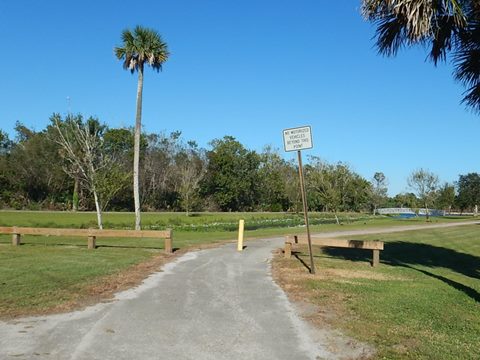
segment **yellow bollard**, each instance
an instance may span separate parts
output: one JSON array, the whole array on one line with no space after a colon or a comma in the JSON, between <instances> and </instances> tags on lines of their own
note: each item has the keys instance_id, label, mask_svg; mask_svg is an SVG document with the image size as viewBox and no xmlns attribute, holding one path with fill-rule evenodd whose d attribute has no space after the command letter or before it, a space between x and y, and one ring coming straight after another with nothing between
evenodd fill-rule
<instances>
[{"instance_id":1,"label":"yellow bollard","mask_svg":"<svg viewBox=\"0 0 480 360\"><path fill-rule=\"evenodd\" d=\"M238 242L237 249L238 251L242 251L243 250L243 246L244 228L244 220L242 219L240 220L239 221L239 225Z\"/></svg>"}]
</instances>

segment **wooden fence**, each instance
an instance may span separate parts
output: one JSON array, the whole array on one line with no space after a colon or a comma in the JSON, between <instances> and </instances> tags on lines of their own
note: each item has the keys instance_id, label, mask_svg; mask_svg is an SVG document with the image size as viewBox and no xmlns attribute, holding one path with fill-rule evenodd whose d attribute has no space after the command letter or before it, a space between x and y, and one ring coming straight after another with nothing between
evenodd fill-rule
<instances>
[{"instance_id":1,"label":"wooden fence","mask_svg":"<svg viewBox=\"0 0 480 360\"><path fill-rule=\"evenodd\" d=\"M326 238L315 236L311 236L311 241L313 245L317 245L321 247L327 247L350 248L373 250L372 261L372 266L377 266L380 261L380 251L384 249L384 243L381 241L348 240L332 238ZM307 236L300 236L294 235L292 236L287 236L285 240L285 246L284 253L286 258L291 258L292 248L294 244L307 244Z\"/></svg>"},{"instance_id":2,"label":"wooden fence","mask_svg":"<svg viewBox=\"0 0 480 360\"><path fill-rule=\"evenodd\" d=\"M21 235L63 236L82 237L86 237L88 242L88 249L96 249L96 237L103 237L130 238L153 238L164 239L164 247L166 253L172 253L173 249L172 245L173 239L173 234L172 230L159 231L149 230L110 230L88 229L74 229L52 228L40 228L18 227L0 227L0 234L12 234L12 245L17 246L21 244Z\"/></svg>"}]
</instances>

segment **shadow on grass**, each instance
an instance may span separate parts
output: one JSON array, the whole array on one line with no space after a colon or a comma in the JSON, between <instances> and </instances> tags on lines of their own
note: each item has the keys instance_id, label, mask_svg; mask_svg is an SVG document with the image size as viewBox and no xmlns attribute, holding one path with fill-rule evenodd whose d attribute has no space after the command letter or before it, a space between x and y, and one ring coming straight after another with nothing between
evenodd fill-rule
<instances>
[{"instance_id":1,"label":"shadow on grass","mask_svg":"<svg viewBox=\"0 0 480 360\"><path fill-rule=\"evenodd\" d=\"M385 243L385 249L380 252L381 263L389 264L393 266L416 265L424 266L433 268L440 267L446 268L472 278L480 279L480 257L455 251L455 250L428 244L397 241ZM324 248L323 251L327 255L354 261L371 261L372 251L368 250L354 249L330 248Z\"/></svg>"},{"instance_id":2,"label":"shadow on grass","mask_svg":"<svg viewBox=\"0 0 480 360\"><path fill-rule=\"evenodd\" d=\"M433 268L446 268L463 275L475 279L480 279L480 257L455 251L456 250L420 243L415 243L399 241L385 243L385 250L381 251L380 255L381 263L408 268L417 271L441 281L458 290L463 292L476 301L480 303L480 293L473 289L467 286L447 278L419 268L418 266ZM333 257L354 261L371 261L372 252L368 250L354 249L328 248L323 248L323 253Z\"/></svg>"},{"instance_id":3,"label":"shadow on grass","mask_svg":"<svg viewBox=\"0 0 480 360\"><path fill-rule=\"evenodd\" d=\"M408 265L401 265L414 270L419 271L425 275L429 276L441 281L454 288L457 290L464 292L464 293L475 301L480 303L480 293L470 287L467 286L460 283L447 278L446 277L434 274L425 270L415 268Z\"/></svg>"},{"instance_id":4,"label":"shadow on grass","mask_svg":"<svg viewBox=\"0 0 480 360\"><path fill-rule=\"evenodd\" d=\"M301 253L300 252L292 251L292 255L310 272L311 272L311 268L310 267L301 257Z\"/></svg>"}]
</instances>

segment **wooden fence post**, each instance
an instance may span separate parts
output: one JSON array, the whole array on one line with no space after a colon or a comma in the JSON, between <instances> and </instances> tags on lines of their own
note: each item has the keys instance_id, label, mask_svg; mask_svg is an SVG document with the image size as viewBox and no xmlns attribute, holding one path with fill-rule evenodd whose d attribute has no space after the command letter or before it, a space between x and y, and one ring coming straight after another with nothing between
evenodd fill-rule
<instances>
[{"instance_id":1,"label":"wooden fence post","mask_svg":"<svg viewBox=\"0 0 480 360\"><path fill-rule=\"evenodd\" d=\"M375 267L379 265L380 259L380 250L376 249L374 249L373 252L373 257L372 266Z\"/></svg>"},{"instance_id":2,"label":"wooden fence post","mask_svg":"<svg viewBox=\"0 0 480 360\"><path fill-rule=\"evenodd\" d=\"M96 247L96 237L94 236L88 236L88 249L95 249Z\"/></svg>"},{"instance_id":3,"label":"wooden fence post","mask_svg":"<svg viewBox=\"0 0 480 360\"><path fill-rule=\"evenodd\" d=\"M15 246L19 246L21 243L21 234L17 233L13 233L12 236L12 245Z\"/></svg>"},{"instance_id":4,"label":"wooden fence post","mask_svg":"<svg viewBox=\"0 0 480 360\"><path fill-rule=\"evenodd\" d=\"M170 254L173 252L173 243L172 245L173 239L173 232L171 229L167 229L168 232L169 230L169 234L165 239L165 253Z\"/></svg>"},{"instance_id":5,"label":"wooden fence post","mask_svg":"<svg viewBox=\"0 0 480 360\"><path fill-rule=\"evenodd\" d=\"M289 240L288 242L288 237L285 243L284 257L288 259L292 258L291 257L292 248L292 244Z\"/></svg>"}]
</instances>

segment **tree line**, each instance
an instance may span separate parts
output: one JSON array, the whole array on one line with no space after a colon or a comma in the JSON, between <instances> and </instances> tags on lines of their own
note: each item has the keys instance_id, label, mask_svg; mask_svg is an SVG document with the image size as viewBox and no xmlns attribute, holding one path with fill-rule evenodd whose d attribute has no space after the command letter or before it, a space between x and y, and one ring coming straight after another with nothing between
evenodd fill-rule
<instances>
[{"instance_id":1,"label":"tree line","mask_svg":"<svg viewBox=\"0 0 480 360\"><path fill-rule=\"evenodd\" d=\"M20 123L16 123L14 139L10 139L6 132L0 130L0 204L1 208L26 209L91 210L133 211L132 166L134 151L134 128L111 128L93 117L85 118L81 115L66 115L53 114L45 129L36 131ZM186 141L178 130L168 134L143 132L141 136L139 174L141 208L146 211L224 211L301 211L301 201L298 180L298 167L294 161L285 160L277 149L267 146L260 152L250 150L232 136L211 140L208 149L200 148L195 141ZM374 173L371 179L366 179L354 171L348 164L341 162L333 164L311 155L304 166L309 208L314 211L372 211L380 207L400 207L472 210L480 201L480 175L476 173L461 175L455 184L441 184L436 175L422 169L413 171L409 178L410 193L402 193L392 197L387 196L388 180L382 172Z\"/></svg>"}]
</instances>

